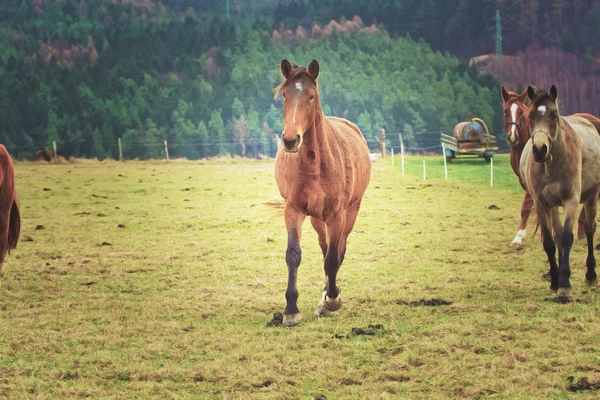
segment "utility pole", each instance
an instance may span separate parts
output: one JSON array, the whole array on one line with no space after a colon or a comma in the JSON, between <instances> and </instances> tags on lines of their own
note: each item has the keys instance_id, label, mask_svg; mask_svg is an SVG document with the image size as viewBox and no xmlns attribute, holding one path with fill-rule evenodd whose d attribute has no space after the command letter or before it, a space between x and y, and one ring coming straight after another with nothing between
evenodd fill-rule
<instances>
[{"instance_id":1,"label":"utility pole","mask_svg":"<svg viewBox=\"0 0 600 400\"><path fill-rule=\"evenodd\" d=\"M496 57L499 61L502 57L502 31L501 20L500 11L498 10L497 9L495 18L496 26L495 40L496 44Z\"/></svg>"}]
</instances>

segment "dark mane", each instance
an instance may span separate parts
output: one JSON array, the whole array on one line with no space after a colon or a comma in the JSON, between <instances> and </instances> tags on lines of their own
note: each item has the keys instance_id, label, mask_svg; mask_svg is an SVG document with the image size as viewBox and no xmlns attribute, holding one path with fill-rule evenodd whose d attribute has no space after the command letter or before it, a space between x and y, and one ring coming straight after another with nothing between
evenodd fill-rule
<instances>
[{"instance_id":1,"label":"dark mane","mask_svg":"<svg viewBox=\"0 0 600 400\"><path fill-rule=\"evenodd\" d=\"M307 74L307 69L304 67L299 65L293 64L293 69L291 73L287 79L286 79L274 89L274 98L277 99L285 87L288 83L294 80L303 74Z\"/></svg>"}]
</instances>

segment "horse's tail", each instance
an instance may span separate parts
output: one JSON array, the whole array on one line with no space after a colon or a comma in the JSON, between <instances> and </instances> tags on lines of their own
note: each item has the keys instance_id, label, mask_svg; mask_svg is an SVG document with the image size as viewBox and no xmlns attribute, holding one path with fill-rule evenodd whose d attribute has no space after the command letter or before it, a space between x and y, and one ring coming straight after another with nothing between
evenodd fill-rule
<instances>
[{"instance_id":1,"label":"horse's tail","mask_svg":"<svg viewBox=\"0 0 600 400\"><path fill-rule=\"evenodd\" d=\"M8 238L8 251L15 249L17 245L20 234L20 229L21 221L19 207L16 200L13 201L10 211L9 229Z\"/></svg>"},{"instance_id":2,"label":"horse's tail","mask_svg":"<svg viewBox=\"0 0 600 400\"><path fill-rule=\"evenodd\" d=\"M278 200L269 200L262 203L265 206L273 210L275 215L275 216L279 217L283 216L283 212L285 204L285 200L281 199L276 199Z\"/></svg>"}]
</instances>

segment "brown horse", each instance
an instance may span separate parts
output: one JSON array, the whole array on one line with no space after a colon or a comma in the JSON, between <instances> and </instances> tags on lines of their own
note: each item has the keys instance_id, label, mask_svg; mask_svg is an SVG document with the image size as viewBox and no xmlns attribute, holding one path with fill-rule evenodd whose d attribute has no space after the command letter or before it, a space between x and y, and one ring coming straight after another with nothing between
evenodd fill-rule
<instances>
[{"instance_id":1,"label":"brown horse","mask_svg":"<svg viewBox=\"0 0 600 400\"><path fill-rule=\"evenodd\" d=\"M35 153L35 160L38 161L43 161L50 162L55 160L54 154L53 150L43 149L45 150L40 150ZM57 157L55 157L59 160L63 159L64 160L69 160L69 157L64 155L59 149L57 152Z\"/></svg>"},{"instance_id":2,"label":"brown horse","mask_svg":"<svg viewBox=\"0 0 600 400\"><path fill-rule=\"evenodd\" d=\"M520 175L520 163L522 151L530 137L529 126L529 110L526 104L527 96L527 89L520 95L515 92L509 91L502 85L503 112L504 116L505 128L507 135L507 141L510 146L510 163L513 170L519 179L522 187L525 187ZM533 204L530 194L526 192L522 204L520 225L517 234L510 244L515 245L523 245L523 240L526 236L526 229L528 220ZM585 238L584 224L585 216L585 209L582 210L578 220L578 238ZM593 123L600 133L600 119L590 114L579 113L574 115L583 117Z\"/></svg>"},{"instance_id":3,"label":"brown horse","mask_svg":"<svg viewBox=\"0 0 600 400\"><path fill-rule=\"evenodd\" d=\"M600 190L600 131L586 118L579 116L561 117L557 102L558 92L554 84L548 92L529 86L527 90L528 97L531 101L529 117L531 136L523 151L520 166L521 178L532 197L543 239L543 246L550 263L551 289L557 292L559 297L568 298L572 296L569 259L574 237L573 230L578 204L583 203L585 214L584 226L588 247L586 282L590 285L596 285L597 281L593 243L593 238L596 227L595 221ZM564 210L564 228L560 221L558 209L561 205ZM557 245L559 249L559 261L557 265L555 254Z\"/></svg>"},{"instance_id":4,"label":"brown horse","mask_svg":"<svg viewBox=\"0 0 600 400\"><path fill-rule=\"evenodd\" d=\"M20 230L20 214L18 205L15 197L14 178L14 168L12 160L8 152L4 146L0 144L0 277L2 274L2 267L6 255L10 250L15 249L19 238Z\"/></svg>"},{"instance_id":5,"label":"brown horse","mask_svg":"<svg viewBox=\"0 0 600 400\"><path fill-rule=\"evenodd\" d=\"M530 137L529 130L529 110L525 103L527 96L527 89L520 95L514 92L508 92L503 85L502 87L503 111L504 115L505 129L507 133L507 140L510 146L510 163L513 170L519 179L521 186L525 187L520 175L520 165L521 155L526 144ZM526 230L527 222L533 205L530 193L526 191L521 208L521 219L519 229L511 244L516 245L522 245L523 240L526 236Z\"/></svg>"},{"instance_id":6,"label":"brown horse","mask_svg":"<svg viewBox=\"0 0 600 400\"><path fill-rule=\"evenodd\" d=\"M318 239L324 258L326 285L315 313L318 316L326 316L342 307L340 291L336 283L336 277L345 255L347 238L353 228L364 193L369 183L371 166L368 146L358 127L345 119L323 116L317 80L319 73L319 63L314 59L307 68L282 60L281 71L284 80L276 89L276 98L281 93L284 98L284 128L276 159L275 176L280 193L284 200L277 205L283 209L288 236L286 259L288 270L288 286L285 294L287 303L283 318L283 326L295 326L301 322L301 315L297 305L298 292L296 287L297 271L301 261L300 242L303 222L306 216L310 216L311 223L318 235Z\"/></svg>"}]
</instances>

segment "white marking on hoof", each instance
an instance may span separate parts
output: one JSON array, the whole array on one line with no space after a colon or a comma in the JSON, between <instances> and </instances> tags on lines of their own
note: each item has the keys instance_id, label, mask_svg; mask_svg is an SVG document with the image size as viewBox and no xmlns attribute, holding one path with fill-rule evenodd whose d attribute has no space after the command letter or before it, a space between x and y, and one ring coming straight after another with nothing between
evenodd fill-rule
<instances>
[{"instance_id":1,"label":"white marking on hoof","mask_svg":"<svg viewBox=\"0 0 600 400\"><path fill-rule=\"evenodd\" d=\"M592 281L589 281L587 278L585 281L588 286L596 287L598 282L597 278Z\"/></svg>"},{"instance_id":2,"label":"white marking on hoof","mask_svg":"<svg viewBox=\"0 0 600 400\"><path fill-rule=\"evenodd\" d=\"M519 245L519 246L523 244L523 240L526 236L526 230L518 230L517 234L510 244L515 245Z\"/></svg>"},{"instance_id":3,"label":"white marking on hoof","mask_svg":"<svg viewBox=\"0 0 600 400\"><path fill-rule=\"evenodd\" d=\"M315 311L315 315L318 317L327 317L331 315L331 311L328 310L325 304L326 298L326 291L323 291L323 294L321 299L317 306L316 310Z\"/></svg>"},{"instance_id":4,"label":"white marking on hoof","mask_svg":"<svg viewBox=\"0 0 600 400\"><path fill-rule=\"evenodd\" d=\"M298 313L294 314L284 314L282 324L283 326L292 327L297 325L301 323L302 319L302 317L301 313Z\"/></svg>"},{"instance_id":5,"label":"white marking on hoof","mask_svg":"<svg viewBox=\"0 0 600 400\"><path fill-rule=\"evenodd\" d=\"M559 288L557 292L558 297L561 298L571 298L572 296L572 288Z\"/></svg>"}]
</instances>

